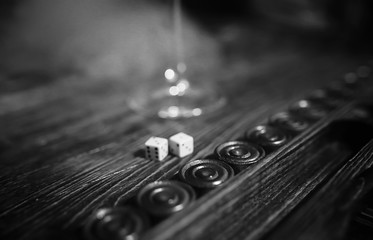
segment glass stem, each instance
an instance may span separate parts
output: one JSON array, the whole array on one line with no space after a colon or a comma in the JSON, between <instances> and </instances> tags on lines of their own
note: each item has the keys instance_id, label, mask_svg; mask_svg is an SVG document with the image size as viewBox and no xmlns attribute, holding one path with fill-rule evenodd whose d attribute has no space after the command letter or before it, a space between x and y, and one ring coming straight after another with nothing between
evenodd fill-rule
<instances>
[{"instance_id":1,"label":"glass stem","mask_svg":"<svg viewBox=\"0 0 373 240\"><path fill-rule=\"evenodd\" d=\"M182 24L183 26L182 17L181 4L181 0L174 0L173 18L174 24L174 31L175 37L174 35L176 58L176 70L179 76L178 80L180 80L180 76L182 76L186 70L186 66L184 60L184 48L183 37L183 33Z\"/></svg>"}]
</instances>

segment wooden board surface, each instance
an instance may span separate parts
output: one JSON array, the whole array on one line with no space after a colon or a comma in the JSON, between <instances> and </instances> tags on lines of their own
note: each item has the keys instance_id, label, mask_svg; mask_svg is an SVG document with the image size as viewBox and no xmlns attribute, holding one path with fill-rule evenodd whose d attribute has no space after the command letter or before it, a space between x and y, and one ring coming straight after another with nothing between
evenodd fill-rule
<instances>
[{"instance_id":1,"label":"wooden board surface","mask_svg":"<svg viewBox=\"0 0 373 240\"><path fill-rule=\"evenodd\" d=\"M172 177L183 164L191 159L203 158L212 154L216 146L221 143L241 137L245 131L265 122L269 116L286 109L292 103L316 89L341 80L347 72L354 71L367 60L360 56L339 53L303 51L298 48L286 46L266 49L259 56L234 59L226 62L211 75L217 85L221 87L228 98L228 104L218 111L201 117L183 120L165 120L146 117L131 110L127 104L127 98L134 89L130 84L137 75L125 76L131 79L89 79L79 75L65 77L50 77L37 73L14 77L3 76L1 81L0 110L0 165L0 228L2 239L26 239L44 232L78 232L92 212L101 207L112 207L133 198L143 186L153 181ZM314 125L308 131L298 136L287 145L267 157L259 163L241 172L225 185L201 197L185 211L161 222L145 233L144 239L259 239L265 236L312 192L331 177L355 152L336 140L321 146L319 142L329 140L329 136L324 132L333 120L349 117L354 103L348 102ZM195 138L195 150L193 155L182 159L170 156L162 163L146 160L142 151L144 142L151 136L168 137L182 130ZM372 164L371 155L364 160L367 167ZM364 95L369 96L368 87Z\"/></svg>"}]
</instances>

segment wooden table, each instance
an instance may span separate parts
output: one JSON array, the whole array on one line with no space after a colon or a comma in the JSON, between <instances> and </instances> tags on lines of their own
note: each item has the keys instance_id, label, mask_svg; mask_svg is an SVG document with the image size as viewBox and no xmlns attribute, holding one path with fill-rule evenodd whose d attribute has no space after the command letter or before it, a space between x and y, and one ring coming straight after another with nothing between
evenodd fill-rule
<instances>
[{"instance_id":1,"label":"wooden table","mask_svg":"<svg viewBox=\"0 0 373 240\"><path fill-rule=\"evenodd\" d=\"M346 73L355 71L370 59L361 55L323 49L316 46L282 43L262 44L259 38L249 41L252 47L244 44L249 32L226 44L227 53L218 70L211 74L214 82L224 90L229 102L218 111L195 118L178 120L168 120L146 117L131 110L127 105L128 81L124 79L89 79L78 74L60 77L50 77L36 72L11 77L3 76L0 82L0 121L1 125L0 144L0 196L0 225L1 239L22 239L73 236L81 239L81 229L91 214L99 208L116 206L134 198L141 188L154 181L171 178L187 160L211 156L216 146L224 142L242 137L245 131L266 122L269 116L288 109L291 104L320 88L342 80ZM354 177L373 164L369 128L363 142L355 149L345 146L345 142L333 139L324 132L336 119L352 118L354 100L360 98L368 99L372 84L365 84L353 98L340 106L282 147L274 151L261 161L240 172L224 185L201 196L184 211L154 225L141 236L145 239L272 239L297 239L301 236L309 236L313 239L329 238L332 227L327 220L334 216L329 210L336 203L349 203L350 199L341 200L341 196L348 196ZM186 158L169 157L163 162L154 162L145 159L142 149L146 140L151 136L168 137L181 131L193 135L195 142L195 152ZM337 224L340 233L344 229L342 221ZM242 46L247 46L248 53L239 52ZM359 153L355 161L346 161ZM363 131L358 127L352 126L353 131ZM125 78L137 78L135 74ZM239 40L241 46L235 47Z\"/></svg>"}]
</instances>

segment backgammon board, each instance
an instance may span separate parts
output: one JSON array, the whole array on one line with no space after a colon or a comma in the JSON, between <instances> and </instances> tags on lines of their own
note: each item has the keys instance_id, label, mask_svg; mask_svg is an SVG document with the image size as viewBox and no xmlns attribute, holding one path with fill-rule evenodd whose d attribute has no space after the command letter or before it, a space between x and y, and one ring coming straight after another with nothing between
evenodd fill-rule
<instances>
[{"instance_id":1,"label":"backgammon board","mask_svg":"<svg viewBox=\"0 0 373 240\"><path fill-rule=\"evenodd\" d=\"M46 75L41 72L30 72L2 76L0 83L0 162L0 217L1 239L269 239L339 239L347 236L352 222L363 205L363 200L372 187L373 141L373 81L371 57L365 55L296 44L280 43L267 45L260 41L269 37L260 31L239 35L239 40L225 43L225 57L219 68L207 75L222 89L227 98L227 105L216 111L196 118L167 120L139 114L128 107L126 97L131 89L123 79L90 79L80 74ZM182 158L171 156L160 162L145 159L144 143L151 135L167 138L179 132L186 133L194 138L194 153ZM136 79L135 72L125 78ZM255 42L249 36L260 35ZM243 45L248 52L241 52Z\"/></svg>"}]
</instances>

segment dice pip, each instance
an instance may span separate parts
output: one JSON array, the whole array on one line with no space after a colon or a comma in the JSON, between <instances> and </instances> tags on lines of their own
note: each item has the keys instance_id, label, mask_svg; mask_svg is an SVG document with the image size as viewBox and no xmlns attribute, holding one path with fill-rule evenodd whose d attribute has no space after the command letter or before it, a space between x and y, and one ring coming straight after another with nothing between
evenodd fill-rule
<instances>
[{"instance_id":1,"label":"dice pip","mask_svg":"<svg viewBox=\"0 0 373 240\"><path fill-rule=\"evenodd\" d=\"M162 161L168 154L168 140L164 138L156 137L151 137L145 142L146 150L145 148L146 154L146 158L150 160Z\"/></svg>"},{"instance_id":2,"label":"dice pip","mask_svg":"<svg viewBox=\"0 0 373 240\"><path fill-rule=\"evenodd\" d=\"M184 133L180 132L180 133L174 135L169 138L169 145L170 151L171 153L180 157L184 157L193 153L194 148L194 144L193 137L190 136Z\"/></svg>"}]
</instances>

